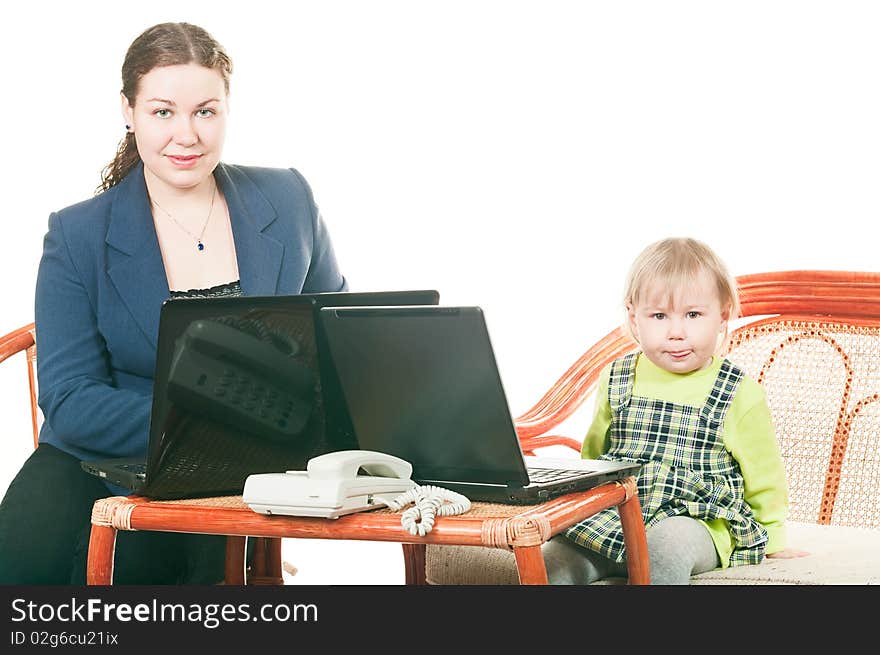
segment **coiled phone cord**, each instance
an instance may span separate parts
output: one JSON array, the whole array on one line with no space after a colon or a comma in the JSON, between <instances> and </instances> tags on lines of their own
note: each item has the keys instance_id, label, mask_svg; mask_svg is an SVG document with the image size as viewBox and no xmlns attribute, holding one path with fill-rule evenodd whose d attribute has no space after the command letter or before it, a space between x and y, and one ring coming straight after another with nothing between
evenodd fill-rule
<instances>
[{"instance_id":1,"label":"coiled phone cord","mask_svg":"<svg viewBox=\"0 0 880 655\"><path fill-rule=\"evenodd\" d=\"M412 502L414 506L404 511L401 517L401 524L413 535L424 536L432 530L436 516L445 516L461 514L468 511L471 507L471 501L462 494L444 488L431 485L416 486L392 500L387 502L388 507L396 512Z\"/></svg>"}]
</instances>

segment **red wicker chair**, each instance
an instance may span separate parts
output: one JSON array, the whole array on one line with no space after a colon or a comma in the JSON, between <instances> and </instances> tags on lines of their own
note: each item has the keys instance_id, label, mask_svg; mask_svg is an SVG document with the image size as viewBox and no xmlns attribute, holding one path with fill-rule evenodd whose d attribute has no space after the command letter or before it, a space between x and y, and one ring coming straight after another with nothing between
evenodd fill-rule
<instances>
[{"instance_id":1,"label":"red wicker chair","mask_svg":"<svg viewBox=\"0 0 880 655\"><path fill-rule=\"evenodd\" d=\"M742 310L729 339L728 357L765 387L787 473L790 499L789 545L811 552L802 559L766 559L761 565L721 569L693 577L696 584L807 583L880 583L880 564L874 564L880 548L880 401L880 273L805 270L744 275L737 279ZM534 406L515 421L524 452L559 443L580 451L580 439L551 434L555 427L571 416L594 392L602 368L616 358L637 348L623 327L614 330L587 351ZM444 584L502 584L518 582L507 552L429 545L424 553L416 546L405 549L408 582ZM417 557L424 558L424 576Z\"/></svg>"}]
</instances>

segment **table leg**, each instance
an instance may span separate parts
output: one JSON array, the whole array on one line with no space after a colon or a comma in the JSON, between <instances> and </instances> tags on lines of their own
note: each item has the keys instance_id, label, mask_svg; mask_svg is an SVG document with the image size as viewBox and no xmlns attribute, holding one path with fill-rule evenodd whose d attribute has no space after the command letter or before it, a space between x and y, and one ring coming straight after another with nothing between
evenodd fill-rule
<instances>
[{"instance_id":1,"label":"table leg","mask_svg":"<svg viewBox=\"0 0 880 655\"><path fill-rule=\"evenodd\" d=\"M281 563L281 538L267 537L254 537L253 555L249 574L247 578L247 585L284 585Z\"/></svg>"},{"instance_id":2,"label":"table leg","mask_svg":"<svg viewBox=\"0 0 880 655\"><path fill-rule=\"evenodd\" d=\"M267 575L270 581L269 584L282 585L284 584L282 572L282 538L269 538L267 537L262 539L265 542L268 555L267 570Z\"/></svg>"},{"instance_id":3,"label":"table leg","mask_svg":"<svg viewBox=\"0 0 880 655\"><path fill-rule=\"evenodd\" d=\"M226 545L224 581L225 585L244 585L246 580L245 575L245 563L246 537L238 536L227 536Z\"/></svg>"},{"instance_id":4,"label":"table leg","mask_svg":"<svg viewBox=\"0 0 880 655\"><path fill-rule=\"evenodd\" d=\"M404 543L402 546L404 556L405 572L405 583L408 585L426 585L426 544L410 544Z\"/></svg>"},{"instance_id":5,"label":"table leg","mask_svg":"<svg viewBox=\"0 0 880 655\"><path fill-rule=\"evenodd\" d=\"M517 566L520 583L524 585L547 585L548 583L546 568L540 544L530 546L522 546L513 548Z\"/></svg>"},{"instance_id":6,"label":"table leg","mask_svg":"<svg viewBox=\"0 0 880 655\"><path fill-rule=\"evenodd\" d=\"M88 554L86 581L88 585L112 585L115 547L117 530L111 526L98 525L92 524L91 529Z\"/></svg>"},{"instance_id":7,"label":"table leg","mask_svg":"<svg viewBox=\"0 0 880 655\"><path fill-rule=\"evenodd\" d=\"M643 519L638 494L633 494L617 507L620 515L626 552L626 556L629 584L636 585L650 585L650 570L646 537Z\"/></svg>"}]
</instances>

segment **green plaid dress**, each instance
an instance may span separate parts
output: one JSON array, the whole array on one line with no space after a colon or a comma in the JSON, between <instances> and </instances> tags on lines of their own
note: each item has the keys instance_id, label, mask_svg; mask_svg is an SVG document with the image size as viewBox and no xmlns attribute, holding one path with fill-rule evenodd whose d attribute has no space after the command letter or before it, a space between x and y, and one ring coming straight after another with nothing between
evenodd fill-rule
<instances>
[{"instance_id":1,"label":"green plaid dress","mask_svg":"<svg viewBox=\"0 0 880 655\"><path fill-rule=\"evenodd\" d=\"M751 508L744 500L744 485L738 462L726 451L722 437L724 418L744 373L728 360L723 361L710 393L702 407L688 406L632 395L638 352L614 361L611 367L608 394L612 415L608 450L600 459L637 461L644 464L636 481L646 529L669 516L685 515L698 519L724 519L732 536L734 548L729 561L730 566L760 563L768 537L766 530L755 520ZM624 561L625 551L619 515L616 508L608 508L566 530L565 536L580 545L617 562Z\"/></svg>"}]
</instances>

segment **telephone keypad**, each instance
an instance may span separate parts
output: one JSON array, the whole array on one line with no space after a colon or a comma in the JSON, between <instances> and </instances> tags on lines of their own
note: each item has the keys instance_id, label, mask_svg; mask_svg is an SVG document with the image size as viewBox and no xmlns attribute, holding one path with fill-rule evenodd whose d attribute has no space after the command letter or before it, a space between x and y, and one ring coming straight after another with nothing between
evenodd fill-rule
<instances>
[{"instance_id":1,"label":"telephone keypad","mask_svg":"<svg viewBox=\"0 0 880 655\"><path fill-rule=\"evenodd\" d=\"M213 362L197 353L189 353L193 356L190 362L177 361L182 367L171 376L169 391L179 395L184 394L191 405L196 404L206 417L221 421L248 432L276 439L287 439L299 433L307 422L308 412L299 412L298 421L292 424L290 419L295 406L306 402L293 396L267 379L256 378L252 375L234 371L228 367L211 371ZM187 385L186 377L193 381ZM193 364L193 369L183 364Z\"/></svg>"}]
</instances>

